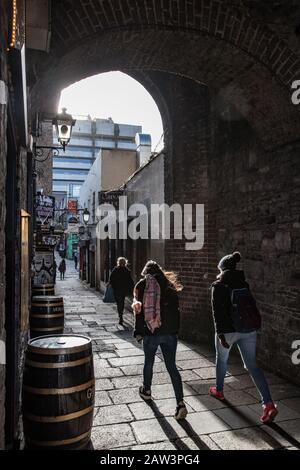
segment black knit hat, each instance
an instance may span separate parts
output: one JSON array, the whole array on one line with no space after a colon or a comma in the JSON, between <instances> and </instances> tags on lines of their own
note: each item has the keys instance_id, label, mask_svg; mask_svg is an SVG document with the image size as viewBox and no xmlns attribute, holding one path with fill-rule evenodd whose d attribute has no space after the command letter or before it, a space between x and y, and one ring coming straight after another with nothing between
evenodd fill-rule
<instances>
[{"instance_id":1,"label":"black knit hat","mask_svg":"<svg viewBox=\"0 0 300 470\"><path fill-rule=\"evenodd\" d=\"M218 265L218 268L222 271L228 270L232 270L236 269L236 265L241 259L242 258L240 253L238 252L234 252L234 253L224 256L220 261Z\"/></svg>"}]
</instances>

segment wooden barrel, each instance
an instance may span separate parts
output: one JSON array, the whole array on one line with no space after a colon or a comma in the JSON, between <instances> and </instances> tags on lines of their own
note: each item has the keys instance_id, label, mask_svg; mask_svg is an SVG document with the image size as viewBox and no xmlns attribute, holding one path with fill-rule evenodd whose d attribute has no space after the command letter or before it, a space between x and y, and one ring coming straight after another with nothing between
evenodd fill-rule
<instances>
[{"instance_id":1,"label":"wooden barrel","mask_svg":"<svg viewBox=\"0 0 300 470\"><path fill-rule=\"evenodd\" d=\"M32 339L39 336L60 334L63 333L64 327L64 307L63 298L58 296L36 296L32 298L30 318L30 335Z\"/></svg>"},{"instance_id":2,"label":"wooden barrel","mask_svg":"<svg viewBox=\"0 0 300 470\"><path fill-rule=\"evenodd\" d=\"M32 286L32 296L44 296L55 295L55 288L54 284L35 284L33 285Z\"/></svg>"},{"instance_id":3,"label":"wooden barrel","mask_svg":"<svg viewBox=\"0 0 300 470\"><path fill-rule=\"evenodd\" d=\"M26 448L63 449L76 449L85 448L90 441L90 437L93 418L95 387L92 348L90 338L80 335L57 335L36 338L29 341L26 356L22 390L24 431Z\"/></svg>"}]
</instances>

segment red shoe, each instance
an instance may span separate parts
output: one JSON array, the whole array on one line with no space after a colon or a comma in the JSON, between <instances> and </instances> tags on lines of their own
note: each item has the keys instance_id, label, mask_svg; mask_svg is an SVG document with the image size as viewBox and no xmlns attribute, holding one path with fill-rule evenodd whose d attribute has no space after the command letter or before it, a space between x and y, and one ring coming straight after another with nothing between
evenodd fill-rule
<instances>
[{"instance_id":1,"label":"red shoe","mask_svg":"<svg viewBox=\"0 0 300 470\"><path fill-rule=\"evenodd\" d=\"M260 419L261 422L266 424L272 422L278 413L278 411L276 406L273 402L269 402L265 405L263 405L263 413Z\"/></svg>"},{"instance_id":2,"label":"red shoe","mask_svg":"<svg viewBox=\"0 0 300 470\"><path fill-rule=\"evenodd\" d=\"M225 397L223 393L224 392L221 392L217 391L216 387L210 387L209 392L210 395L218 399L223 401L224 399L225 401Z\"/></svg>"}]
</instances>

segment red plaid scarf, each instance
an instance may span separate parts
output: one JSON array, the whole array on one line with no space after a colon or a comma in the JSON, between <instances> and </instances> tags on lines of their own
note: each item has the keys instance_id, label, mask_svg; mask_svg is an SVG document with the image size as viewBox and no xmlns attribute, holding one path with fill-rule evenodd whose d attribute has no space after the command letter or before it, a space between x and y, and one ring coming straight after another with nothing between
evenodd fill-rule
<instances>
[{"instance_id":1,"label":"red plaid scarf","mask_svg":"<svg viewBox=\"0 0 300 470\"><path fill-rule=\"evenodd\" d=\"M154 276L148 274L145 276L146 282L143 298L143 303L144 315L145 321L149 330L153 333L155 329L159 328L161 325L160 302L161 291L160 286Z\"/></svg>"}]
</instances>

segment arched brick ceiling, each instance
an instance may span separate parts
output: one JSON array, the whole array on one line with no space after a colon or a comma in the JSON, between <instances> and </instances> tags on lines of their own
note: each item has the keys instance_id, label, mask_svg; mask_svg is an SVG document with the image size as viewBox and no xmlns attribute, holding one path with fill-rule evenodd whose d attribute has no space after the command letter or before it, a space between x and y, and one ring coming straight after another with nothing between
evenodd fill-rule
<instances>
[{"instance_id":1,"label":"arched brick ceiling","mask_svg":"<svg viewBox=\"0 0 300 470\"><path fill-rule=\"evenodd\" d=\"M53 0L52 5L52 36L50 54L32 54L29 59L33 101L41 110L55 107L61 89L72 83L88 76L110 70L121 70L128 73L154 71L162 71L187 77L207 85L213 93L233 103L257 131L265 145L269 147L299 138L299 109L291 104L291 82L300 76L300 63L298 55L270 29L261 24L261 14L254 20L255 2L195 0ZM250 8L245 9L246 2Z\"/></svg>"}]
</instances>

